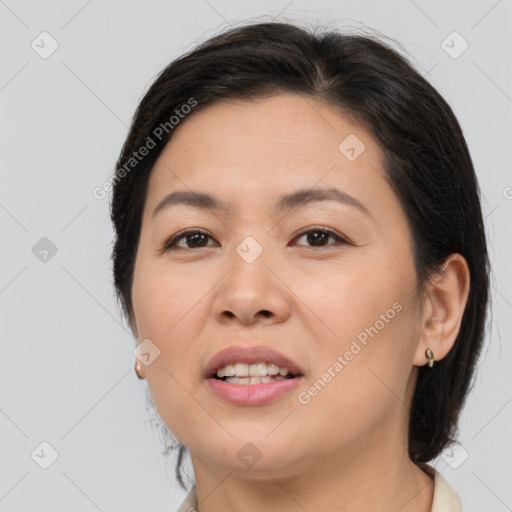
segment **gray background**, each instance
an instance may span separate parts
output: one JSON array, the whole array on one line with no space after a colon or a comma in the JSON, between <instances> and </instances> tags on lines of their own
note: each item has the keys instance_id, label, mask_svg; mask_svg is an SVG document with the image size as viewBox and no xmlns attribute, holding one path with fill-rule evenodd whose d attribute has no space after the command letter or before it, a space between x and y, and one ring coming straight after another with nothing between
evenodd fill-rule
<instances>
[{"instance_id":1,"label":"gray background","mask_svg":"<svg viewBox=\"0 0 512 512\"><path fill-rule=\"evenodd\" d=\"M161 438L150 424L145 405L146 382L137 380L132 368L134 341L117 311L111 282L110 253L113 235L108 214L109 197L95 200L91 191L109 180L135 108L154 76L171 60L221 29L249 18L299 20L356 31L367 26L399 41L417 66L452 106L464 130L484 194L483 205L494 272L493 287L493 315L476 382L460 422L460 445L433 462L461 496L465 512L512 510L511 461L512 388L511 383L512 292L510 267L512 200L510 149L512 130L512 81L511 60L512 1L453 2L416 0L384 1L273 1L193 0L189 2L155 1L0 1L0 65L1 151L0 224L2 236L0 278L1 346L0 375L0 511L174 511L185 495L173 484L174 461L163 458ZM466 51L455 59L442 48L444 39L458 53L463 42L450 36L455 30L470 44ZM41 52L51 49L50 36L39 36L46 30L59 45L55 53L42 59ZM59 456L47 470L39 466L51 461L51 451L42 441L54 447Z\"/></svg>"}]
</instances>

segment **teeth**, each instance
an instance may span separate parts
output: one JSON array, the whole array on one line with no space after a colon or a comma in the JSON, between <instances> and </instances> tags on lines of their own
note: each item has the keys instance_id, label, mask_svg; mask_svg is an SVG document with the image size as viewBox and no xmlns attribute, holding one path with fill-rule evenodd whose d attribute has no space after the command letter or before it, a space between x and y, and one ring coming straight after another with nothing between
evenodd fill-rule
<instances>
[{"instance_id":1,"label":"teeth","mask_svg":"<svg viewBox=\"0 0 512 512\"><path fill-rule=\"evenodd\" d=\"M243 377L247 377L249 374L249 365L244 363L237 363L233 366L234 370L233 376Z\"/></svg>"},{"instance_id":2,"label":"teeth","mask_svg":"<svg viewBox=\"0 0 512 512\"><path fill-rule=\"evenodd\" d=\"M267 364L263 362L254 364L238 363L231 365L231 364L217 370L216 375L221 378L226 377L242 378L247 377L259 377L274 376L278 375L283 377L289 374L289 370L274 364Z\"/></svg>"},{"instance_id":3,"label":"teeth","mask_svg":"<svg viewBox=\"0 0 512 512\"><path fill-rule=\"evenodd\" d=\"M231 384L242 385L257 384L268 383L272 381L279 380L287 380L287 377L279 375L273 378L268 376L258 377L245 377L241 378L237 377L229 377L225 379L225 382Z\"/></svg>"},{"instance_id":4,"label":"teeth","mask_svg":"<svg viewBox=\"0 0 512 512\"><path fill-rule=\"evenodd\" d=\"M274 364L271 364L267 365L267 375L277 375L279 372L279 366L278 366Z\"/></svg>"},{"instance_id":5,"label":"teeth","mask_svg":"<svg viewBox=\"0 0 512 512\"><path fill-rule=\"evenodd\" d=\"M234 365L228 365L221 369L221 370L223 373L222 377L223 376L230 377L235 376L235 370L233 366ZM217 372L217 373L220 377L219 372Z\"/></svg>"},{"instance_id":6,"label":"teeth","mask_svg":"<svg viewBox=\"0 0 512 512\"><path fill-rule=\"evenodd\" d=\"M249 371L249 375L253 377L262 377L267 375L267 365L264 363L259 363L255 364L251 364L250 367Z\"/></svg>"}]
</instances>

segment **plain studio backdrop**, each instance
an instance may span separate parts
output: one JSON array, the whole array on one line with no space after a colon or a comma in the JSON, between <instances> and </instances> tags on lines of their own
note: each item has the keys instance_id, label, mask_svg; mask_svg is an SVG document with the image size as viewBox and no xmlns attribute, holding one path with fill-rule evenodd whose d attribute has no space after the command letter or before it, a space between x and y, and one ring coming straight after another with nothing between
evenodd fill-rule
<instances>
[{"instance_id":1,"label":"plain studio backdrop","mask_svg":"<svg viewBox=\"0 0 512 512\"><path fill-rule=\"evenodd\" d=\"M512 1L345 0L237 1L232 0L150 1L71 1L1 0L0 5L1 64L0 68L1 148L0 224L2 234L0 280L1 343L0 376L0 511L174 511L186 494L174 482L174 460L163 457L161 435L151 426L145 404L146 381L138 381L133 369L135 342L115 305L109 257L113 235L108 212L110 192L100 199L92 192L110 179L136 105L157 73L170 61L221 30L244 21L295 20L354 31L368 27L399 41L418 70L435 86L452 107L464 131L482 189L483 207L494 274L492 284L492 323L488 331L476 381L460 421L460 443L432 463L462 497L464 512L512 510L511 461L512 390L510 372L512 365L512 274L510 269L512 202L510 147L512 136Z\"/></svg>"}]
</instances>

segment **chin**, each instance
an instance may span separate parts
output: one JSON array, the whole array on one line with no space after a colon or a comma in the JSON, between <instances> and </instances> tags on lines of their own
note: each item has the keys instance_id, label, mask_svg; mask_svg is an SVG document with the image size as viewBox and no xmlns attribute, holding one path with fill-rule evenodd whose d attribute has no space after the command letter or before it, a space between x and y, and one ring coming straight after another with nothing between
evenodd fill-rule
<instances>
[{"instance_id":1,"label":"chin","mask_svg":"<svg viewBox=\"0 0 512 512\"><path fill-rule=\"evenodd\" d=\"M296 468L297 460L297 452L283 442L278 438L272 440L264 435L257 435L253 436L238 437L227 442L202 447L203 453L212 465L231 471L249 474L261 480L268 480L268 472L280 471Z\"/></svg>"}]
</instances>

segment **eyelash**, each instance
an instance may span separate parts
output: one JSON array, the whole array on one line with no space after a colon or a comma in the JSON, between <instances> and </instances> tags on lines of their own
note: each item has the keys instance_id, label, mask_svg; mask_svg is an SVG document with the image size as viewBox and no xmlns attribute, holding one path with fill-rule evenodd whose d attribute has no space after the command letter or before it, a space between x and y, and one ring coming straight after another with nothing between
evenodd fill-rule
<instances>
[{"instance_id":1,"label":"eyelash","mask_svg":"<svg viewBox=\"0 0 512 512\"><path fill-rule=\"evenodd\" d=\"M202 234L207 236L213 239L209 233L201 229L198 228L194 229L190 229L177 234L172 237L165 242L160 252L161 253L182 249L189 250L193 250L193 248L186 247L186 248L176 246L178 241L185 238L187 235ZM312 248L319 248L321 249L330 245L343 245L351 243L340 235L329 229L321 226L317 226L312 228L308 228L298 233L293 240L297 239L308 233L316 233L321 232L333 237L337 242L337 244L329 244L326 246L321 246L317 247L313 246L308 246ZM200 247L199 249L207 248L205 247Z\"/></svg>"}]
</instances>

